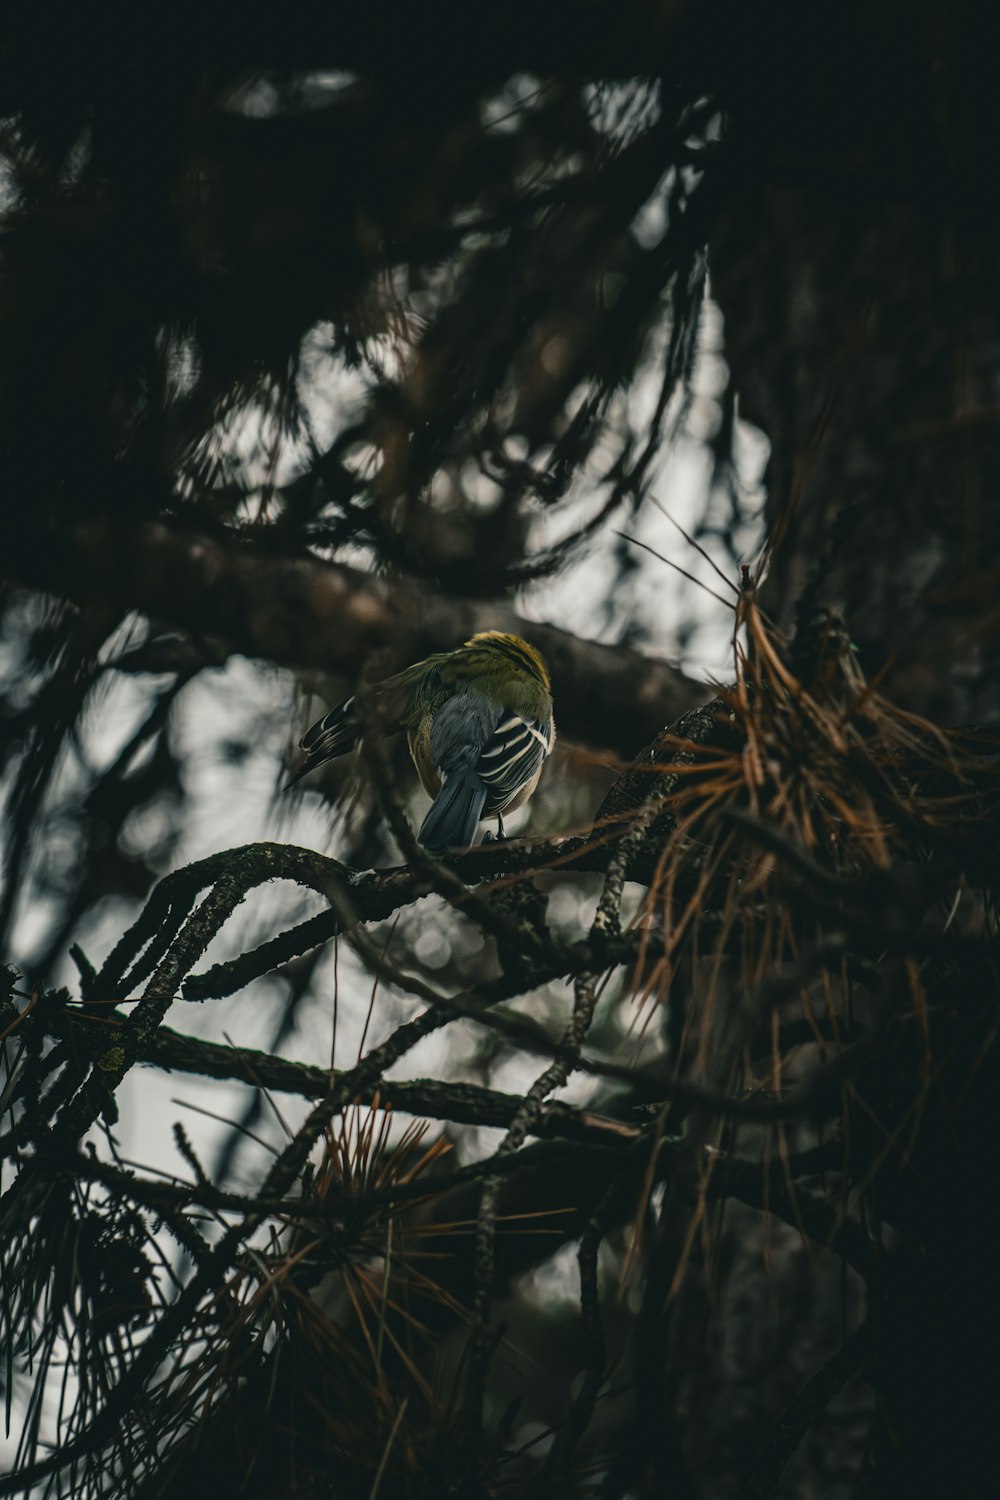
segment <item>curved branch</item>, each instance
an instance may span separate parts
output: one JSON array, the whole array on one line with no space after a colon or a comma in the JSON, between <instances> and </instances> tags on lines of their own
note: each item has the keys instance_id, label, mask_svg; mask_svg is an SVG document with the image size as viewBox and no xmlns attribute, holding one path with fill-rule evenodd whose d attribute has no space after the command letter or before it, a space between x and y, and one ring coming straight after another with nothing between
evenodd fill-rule
<instances>
[{"instance_id":1,"label":"curved branch","mask_svg":"<svg viewBox=\"0 0 1000 1500\"><path fill-rule=\"evenodd\" d=\"M434 597L411 580L387 579L304 554L282 555L257 544L191 531L158 520L126 528L116 516L82 521L53 538L48 548L20 547L12 536L4 571L26 584L56 592L81 603L92 597L123 610L134 609L195 635L213 637L211 660L219 662L232 651L297 667L311 666L356 679L365 660L374 650L415 657L452 647L480 629L500 629L526 636L546 654L556 688L560 728L569 737L626 754L710 693L667 664L625 647L606 646L521 618L508 603ZM129 664L142 667L142 648Z\"/></svg>"}]
</instances>

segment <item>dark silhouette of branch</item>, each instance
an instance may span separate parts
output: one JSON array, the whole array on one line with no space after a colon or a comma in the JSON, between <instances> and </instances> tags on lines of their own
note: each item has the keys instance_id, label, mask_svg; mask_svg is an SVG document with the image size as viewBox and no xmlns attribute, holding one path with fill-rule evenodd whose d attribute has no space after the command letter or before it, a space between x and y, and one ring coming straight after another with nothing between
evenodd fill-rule
<instances>
[{"instance_id":1,"label":"dark silhouette of branch","mask_svg":"<svg viewBox=\"0 0 1000 1500\"><path fill-rule=\"evenodd\" d=\"M833 1397L862 1372L869 1339L869 1329L863 1324L846 1338L840 1349L812 1376L776 1424L756 1459L741 1491L744 1500L771 1500L779 1485L783 1472L810 1427L822 1414Z\"/></svg>"},{"instance_id":2,"label":"dark silhouette of branch","mask_svg":"<svg viewBox=\"0 0 1000 1500\"><path fill-rule=\"evenodd\" d=\"M545 652L556 688L560 729L570 738L627 754L661 726L707 695L709 690L667 664L624 647L608 647L520 617L508 604L444 598L401 579L391 581L303 553L288 556L262 545L191 531L160 521L129 527L113 518L76 523L41 553L32 545L22 555L14 545L4 561L8 576L81 602L95 598L124 612L133 609L211 643L205 659L217 665L232 651L292 666L320 668L356 679L364 662L377 651L398 661L452 648L477 631L495 628L525 636ZM156 671L157 656L138 647L126 664Z\"/></svg>"}]
</instances>

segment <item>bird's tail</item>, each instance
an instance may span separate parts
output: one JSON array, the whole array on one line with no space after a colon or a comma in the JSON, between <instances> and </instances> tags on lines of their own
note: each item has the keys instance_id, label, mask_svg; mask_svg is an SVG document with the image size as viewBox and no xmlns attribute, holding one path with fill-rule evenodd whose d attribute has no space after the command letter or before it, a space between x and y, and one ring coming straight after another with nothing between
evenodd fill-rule
<instances>
[{"instance_id":1,"label":"bird's tail","mask_svg":"<svg viewBox=\"0 0 1000 1500\"><path fill-rule=\"evenodd\" d=\"M420 827L417 840L431 851L464 850L472 846L488 790L473 768L463 768L448 775Z\"/></svg>"}]
</instances>

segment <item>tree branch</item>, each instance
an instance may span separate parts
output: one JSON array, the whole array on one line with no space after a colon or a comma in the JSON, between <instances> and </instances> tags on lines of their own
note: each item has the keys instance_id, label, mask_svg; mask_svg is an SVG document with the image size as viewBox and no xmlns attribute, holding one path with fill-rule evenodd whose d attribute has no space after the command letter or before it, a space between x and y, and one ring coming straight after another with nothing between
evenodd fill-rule
<instances>
[{"instance_id":1,"label":"tree branch","mask_svg":"<svg viewBox=\"0 0 1000 1500\"><path fill-rule=\"evenodd\" d=\"M317 667L355 679L370 652L390 650L401 659L453 647L480 629L499 629L525 636L545 653L553 676L560 729L569 737L627 754L710 693L667 664L630 649L581 640L567 632L521 618L508 603L436 597L411 580L390 580L304 554L289 556L229 538L191 531L159 521L128 527L113 517L82 521L53 538L50 548L20 547L12 537L4 572L22 583L59 593L80 604L92 598L125 610L134 609L197 636L212 638L211 660L218 662L232 651L296 667ZM131 664L142 665L141 647Z\"/></svg>"}]
</instances>

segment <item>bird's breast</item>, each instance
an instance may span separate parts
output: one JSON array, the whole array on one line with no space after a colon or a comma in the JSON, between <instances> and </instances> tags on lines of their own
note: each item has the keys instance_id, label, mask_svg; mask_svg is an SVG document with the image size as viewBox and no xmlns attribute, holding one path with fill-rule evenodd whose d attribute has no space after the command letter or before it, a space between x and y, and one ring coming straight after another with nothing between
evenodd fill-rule
<instances>
[{"instance_id":1,"label":"bird's breast","mask_svg":"<svg viewBox=\"0 0 1000 1500\"><path fill-rule=\"evenodd\" d=\"M428 713L422 716L416 725L408 730L407 735L410 752L424 791L434 799L441 788L441 777L431 754L430 741L432 722L432 715Z\"/></svg>"}]
</instances>

